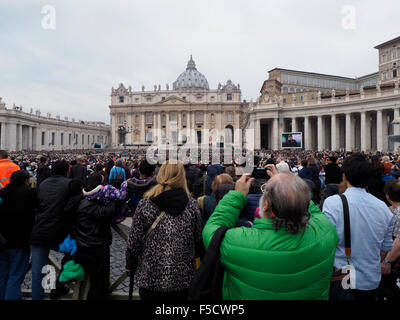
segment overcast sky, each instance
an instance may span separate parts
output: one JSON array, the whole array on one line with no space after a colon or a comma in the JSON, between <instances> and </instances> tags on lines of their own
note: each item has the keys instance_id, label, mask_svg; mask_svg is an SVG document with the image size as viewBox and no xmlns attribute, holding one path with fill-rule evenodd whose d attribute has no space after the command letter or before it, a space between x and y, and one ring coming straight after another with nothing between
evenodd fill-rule
<instances>
[{"instance_id":1,"label":"overcast sky","mask_svg":"<svg viewBox=\"0 0 400 320\"><path fill-rule=\"evenodd\" d=\"M257 99L263 81L268 78L268 71L276 67L354 77L376 72L378 68L378 54L374 46L400 35L400 0L322 0L200 0L112 0L56 0L41 1L31 0L0 0L0 95L10 108L15 103L23 106L25 111L40 109L42 113L50 112L71 118L109 122L109 110L111 87L117 87L121 82L137 91L141 90L142 83L150 91L156 83L164 88L167 83L171 85L185 68L191 53L199 71L205 75L211 88L216 88L219 82L224 83L229 79L241 85L243 100ZM54 5L56 16L56 29L43 29L42 22L46 15L41 12L44 5ZM345 5L355 6L355 29L342 27L352 25L342 12Z\"/></svg>"}]
</instances>

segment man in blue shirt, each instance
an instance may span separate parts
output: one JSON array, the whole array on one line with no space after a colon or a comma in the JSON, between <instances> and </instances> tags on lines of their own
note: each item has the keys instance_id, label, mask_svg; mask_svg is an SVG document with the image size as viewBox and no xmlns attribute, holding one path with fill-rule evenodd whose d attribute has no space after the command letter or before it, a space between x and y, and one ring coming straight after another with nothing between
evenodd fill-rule
<instances>
[{"instance_id":1,"label":"man in blue shirt","mask_svg":"<svg viewBox=\"0 0 400 320\"><path fill-rule=\"evenodd\" d=\"M365 191L368 182L368 178L371 173L369 163L365 157L361 155L353 155L345 160L342 167L343 180L347 186L347 190L343 193L346 197L349 205L351 249L350 265L354 267L355 271L355 289L353 290L353 295L356 300L363 299L376 299L376 289L378 288L381 278L381 264L392 263L385 259L387 252L391 250L393 245L392 237L393 227L393 215L385 203ZM344 268L347 264L345 253L344 236L344 223L342 202L338 194L326 199L323 206L323 211L336 227L338 233L339 239L338 245L336 250L334 268Z\"/></svg>"}]
</instances>

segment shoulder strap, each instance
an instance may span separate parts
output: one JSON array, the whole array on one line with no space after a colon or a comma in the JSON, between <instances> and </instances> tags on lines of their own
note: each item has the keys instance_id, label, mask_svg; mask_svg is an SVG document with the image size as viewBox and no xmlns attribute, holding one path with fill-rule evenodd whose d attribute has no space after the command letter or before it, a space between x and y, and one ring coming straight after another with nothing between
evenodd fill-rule
<instances>
[{"instance_id":1,"label":"shoulder strap","mask_svg":"<svg viewBox=\"0 0 400 320\"><path fill-rule=\"evenodd\" d=\"M145 237L147 237L156 227L161 220L165 215L166 214L165 211L162 211L161 213L156 219L146 233Z\"/></svg>"},{"instance_id":2,"label":"shoulder strap","mask_svg":"<svg viewBox=\"0 0 400 320\"><path fill-rule=\"evenodd\" d=\"M351 244L350 229L350 225L349 208L347 199L342 193L340 196L343 206L344 223L344 227L345 247L345 252L347 260L348 264L349 263L349 259L351 255Z\"/></svg>"}]
</instances>

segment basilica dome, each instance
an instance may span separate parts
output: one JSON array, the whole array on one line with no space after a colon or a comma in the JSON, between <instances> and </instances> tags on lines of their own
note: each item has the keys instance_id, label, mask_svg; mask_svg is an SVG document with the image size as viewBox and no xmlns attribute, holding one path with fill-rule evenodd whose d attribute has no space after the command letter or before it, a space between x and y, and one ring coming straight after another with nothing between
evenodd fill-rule
<instances>
[{"instance_id":1,"label":"basilica dome","mask_svg":"<svg viewBox=\"0 0 400 320\"><path fill-rule=\"evenodd\" d=\"M195 62L193 60L191 56L186 69L177 79L173 84L174 90L185 89L198 89L209 90L209 85L207 80L204 75L199 72L196 68Z\"/></svg>"}]
</instances>

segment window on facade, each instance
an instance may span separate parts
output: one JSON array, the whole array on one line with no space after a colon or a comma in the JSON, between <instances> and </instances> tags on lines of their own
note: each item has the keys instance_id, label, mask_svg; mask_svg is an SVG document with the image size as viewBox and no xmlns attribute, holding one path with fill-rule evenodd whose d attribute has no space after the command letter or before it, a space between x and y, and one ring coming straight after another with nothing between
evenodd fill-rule
<instances>
[{"instance_id":1,"label":"window on facade","mask_svg":"<svg viewBox=\"0 0 400 320\"><path fill-rule=\"evenodd\" d=\"M119 99L119 101L120 103L124 103L124 96L120 96Z\"/></svg>"},{"instance_id":2,"label":"window on facade","mask_svg":"<svg viewBox=\"0 0 400 320\"><path fill-rule=\"evenodd\" d=\"M311 100L314 100L315 99L315 95L313 93L311 96Z\"/></svg>"},{"instance_id":3,"label":"window on facade","mask_svg":"<svg viewBox=\"0 0 400 320\"><path fill-rule=\"evenodd\" d=\"M283 103L286 103L287 101L287 99L285 98L283 98Z\"/></svg>"},{"instance_id":4,"label":"window on facade","mask_svg":"<svg viewBox=\"0 0 400 320\"><path fill-rule=\"evenodd\" d=\"M164 113L162 116L162 123L165 123L166 121L166 116Z\"/></svg>"},{"instance_id":5,"label":"window on facade","mask_svg":"<svg viewBox=\"0 0 400 320\"><path fill-rule=\"evenodd\" d=\"M227 117L227 121L231 122L232 120L232 112L228 112Z\"/></svg>"},{"instance_id":6,"label":"window on facade","mask_svg":"<svg viewBox=\"0 0 400 320\"><path fill-rule=\"evenodd\" d=\"M152 114L151 113L147 113L147 118L146 116L147 123L152 123Z\"/></svg>"},{"instance_id":7,"label":"window on facade","mask_svg":"<svg viewBox=\"0 0 400 320\"><path fill-rule=\"evenodd\" d=\"M392 59L396 59L397 57L397 53L396 48L393 48L392 55Z\"/></svg>"},{"instance_id":8,"label":"window on facade","mask_svg":"<svg viewBox=\"0 0 400 320\"><path fill-rule=\"evenodd\" d=\"M147 97L146 100L147 102L151 102L152 98L151 97Z\"/></svg>"},{"instance_id":9,"label":"window on facade","mask_svg":"<svg viewBox=\"0 0 400 320\"><path fill-rule=\"evenodd\" d=\"M300 96L300 99L303 103L303 98L304 100L303 96Z\"/></svg>"},{"instance_id":10,"label":"window on facade","mask_svg":"<svg viewBox=\"0 0 400 320\"><path fill-rule=\"evenodd\" d=\"M162 97L162 101L165 101L165 97Z\"/></svg>"},{"instance_id":11,"label":"window on facade","mask_svg":"<svg viewBox=\"0 0 400 320\"><path fill-rule=\"evenodd\" d=\"M69 140L69 145L71 145L72 137L71 133L70 135L69 133L68 142Z\"/></svg>"},{"instance_id":12,"label":"window on facade","mask_svg":"<svg viewBox=\"0 0 400 320\"><path fill-rule=\"evenodd\" d=\"M185 123L187 122L187 119L186 114L183 114L182 118L182 122Z\"/></svg>"},{"instance_id":13,"label":"window on facade","mask_svg":"<svg viewBox=\"0 0 400 320\"><path fill-rule=\"evenodd\" d=\"M296 91L297 92L301 92L301 90L297 88Z\"/></svg>"},{"instance_id":14,"label":"window on facade","mask_svg":"<svg viewBox=\"0 0 400 320\"><path fill-rule=\"evenodd\" d=\"M293 93L294 92L294 88L290 88L290 92Z\"/></svg>"},{"instance_id":15,"label":"window on facade","mask_svg":"<svg viewBox=\"0 0 400 320\"><path fill-rule=\"evenodd\" d=\"M42 132L41 135L41 145L45 145L45 132Z\"/></svg>"},{"instance_id":16,"label":"window on facade","mask_svg":"<svg viewBox=\"0 0 400 320\"><path fill-rule=\"evenodd\" d=\"M393 71L393 78L396 78L398 74L397 71L397 69L396 69L394 70Z\"/></svg>"},{"instance_id":17,"label":"window on facade","mask_svg":"<svg viewBox=\"0 0 400 320\"><path fill-rule=\"evenodd\" d=\"M288 87L283 87L283 92L286 93L288 92Z\"/></svg>"},{"instance_id":18,"label":"window on facade","mask_svg":"<svg viewBox=\"0 0 400 320\"><path fill-rule=\"evenodd\" d=\"M383 72L382 76L382 80L386 80L387 78L387 73L385 72Z\"/></svg>"},{"instance_id":19,"label":"window on facade","mask_svg":"<svg viewBox=\"0 0 400 320\"><path fill-rule=\"evenodd\" d=\"M123 123L124 121L124 115L122 114L120 114L119 119L119 123Z\"/></svg>"},{"instance_id":20,"label":"window on facade","mask_svg":"<svg viewBox=\"0 0 400 320\"><path fill-rule=\"evenodd\" d=\"M153 135L151 131L148 131L146 134L146 142L148 143L152 143L153 141Z\"/></svg>"},{"instance_id":21,"label":"window on facade","mask_svg":"<svg viewBox=\"0 0 400 320\"><path fill-rule=\"evenodd\" d=\"M386 54L382 55L382 63L385 63L386 61L386 55L384 55Z\"/></svg>"},{"instance_id":22,"label":"window on facade","mask_svg":"<svg viewBox=\"0 0 400 320\"><path fill-rule=\"evenodd\" d=\"M51 145L55 145L55 134L54 131L51 135Z\"/></svg>"},{"instance_id":23,"label":"window on facade","mask_svg":"<svg viewBox=\"0 0 400 320\"><path fill-rule=\"evenodd\" d=\"M175 113L171 113L171 121L176 121L177 119L177 114Z\"/></svg>"},{"instance_id":24,"label":"window on facade","mask_svg":"<svg viewBox=\"0 0 400 320\"><path fill-rule=\"evenodd\" d=\"M202 122L202 114L201 113L197 113L197 122Z\"/></svg>"},{"instance_id":25,"label":"window on facade","mask_svg":"<svg viewBox=\"0 0 400 320\"><path fill-rule=\"evenodd\" d=\"M214 101L215 97L216 96L211 96L211 101Z\"/></svg>"},{"instance_id":26,"label":"window on facade","mask_svg":"<svg viewBox=\"0 0 400 320\"><path fill-rule=\"evenodd\" d=\"M139 102L139 98L135 98L135 102Z\"/></svg>"},{"instance_id":27,"label":"window on facade","mask_svg":"<svg viewBox=\"0 0 400 320\"><path fill-rule=\"evenodd\" d=\"M64 143L64 133L61 133L61 145L65 144Z\"/></svg>"},{"instance_id":28,"label":"window on facade","mask_svg":"<svg viewBox=\"0 0 400 320\"><path fill-rule=\"evenodd\" d=\"M84 145L84 135L82 135L82 145Z\"/></svg>"},{"instance_id":29,"label":"window on facade","mask_svg":"<svg viewBox=\"0 0 400 320\"><path fill-rule=\"evenodd\" d=\"M227 100L230 101L232 100L232 94L230 93L228 94L227 95Z\"/></svg>"}]
</instances>

